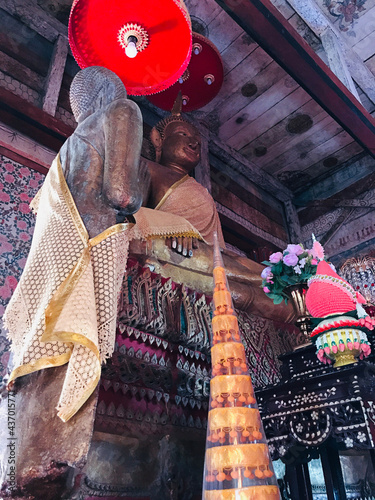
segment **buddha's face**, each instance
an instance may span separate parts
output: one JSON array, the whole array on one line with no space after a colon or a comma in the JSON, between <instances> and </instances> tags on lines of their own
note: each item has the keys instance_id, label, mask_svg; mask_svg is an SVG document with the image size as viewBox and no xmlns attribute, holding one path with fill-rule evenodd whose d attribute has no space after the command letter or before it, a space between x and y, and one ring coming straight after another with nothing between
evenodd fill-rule
<instances>
[{"instance_id":1,"label":"buddha's face","mask_svg":"<svg viewBox=\"0 0 375 500\"><path fill-rule=\"evenodd\" d=\"M191 171L198 163L200 158L200 149L201 145L199 132L194 126L186 122L180 121L169 123L165 130L165 137L162 146L162 153L160 161L161 165L176 165L182 168L187 173Z\"/></svg>"}]
</instances>

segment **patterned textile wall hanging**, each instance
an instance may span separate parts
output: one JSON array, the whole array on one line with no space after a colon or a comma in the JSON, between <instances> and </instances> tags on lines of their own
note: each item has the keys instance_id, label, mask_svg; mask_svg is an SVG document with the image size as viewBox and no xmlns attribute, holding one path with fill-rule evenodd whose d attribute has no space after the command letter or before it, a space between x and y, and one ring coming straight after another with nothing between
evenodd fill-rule
<instances>
[{"instance_id":1,"label":"patterned textile wall hanging","mask_svg":"<svg viewBox=\"0 0 375 500\"><path fill-rule=\"evenodd\" d=\"M44 178L42 174L0 155L0 317L2 317L6 306L16 286L25 264L30 247L36 217L30 211L29 204L43 183ZM0 388L7 370L7 366L9 358L9 343L4 332L1 328L0 333ZM0 328L3 326L0 321Z\"/></svg>"}]
</instances>

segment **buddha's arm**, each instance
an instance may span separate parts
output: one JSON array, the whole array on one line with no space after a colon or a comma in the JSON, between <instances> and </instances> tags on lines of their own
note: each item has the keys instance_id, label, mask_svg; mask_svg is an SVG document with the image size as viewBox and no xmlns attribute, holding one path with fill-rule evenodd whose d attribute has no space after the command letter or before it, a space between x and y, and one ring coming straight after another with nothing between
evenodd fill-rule
<instances>
[{"instance_id":1,"label":"buddha's arm","mask_svg":"<svg viewBox=\"0 0 375 500\"><path fill-rule=\"evenodd\" d=\"M122 215L128 215L134 213L140 208L142 201L142 192L140 182L140 171L139 166L142 141L142 119L140 111L136 104L126 99L120 99L110 104L106 110L104 118L105 150L103 181L103 194L110 206L116 209Z\"/></svg>"}]
</instances>

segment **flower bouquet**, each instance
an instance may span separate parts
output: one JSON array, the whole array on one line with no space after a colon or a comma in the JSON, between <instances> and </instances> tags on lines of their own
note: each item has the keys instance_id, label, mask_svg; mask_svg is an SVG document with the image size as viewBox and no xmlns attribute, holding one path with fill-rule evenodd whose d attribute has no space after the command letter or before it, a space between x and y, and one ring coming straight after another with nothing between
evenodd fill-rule
<instances>
[{"instance_id":1,"label":"flower bouquet","mask_svg":"<svg viewBox=\"0 0 375 500\"><path fill-rule=\"evenodd\" d=\"M312 249L305 249L302 244L289 244L283 252L277 252L270 255L269 260L261 263L267 266L261 273L263 290L267 295L275 304L279 304L284 300L286 304L290 298L288 291L288 287L295 285L306 283L308 279L316 273L318 261L324 259L324 251L322 245L313 238L314 241Z\"/></svg>"}]
</instances>

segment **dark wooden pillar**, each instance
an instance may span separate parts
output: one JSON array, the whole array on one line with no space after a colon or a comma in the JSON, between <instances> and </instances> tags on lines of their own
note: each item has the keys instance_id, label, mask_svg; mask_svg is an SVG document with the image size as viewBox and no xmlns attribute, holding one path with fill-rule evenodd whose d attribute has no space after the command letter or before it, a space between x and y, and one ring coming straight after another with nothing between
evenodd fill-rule
<instances>
[{"instance_id":1,"label":"dark wooden pillar","mask_svg":"<svg viewBox=\"0 0 375 500\"><path fill-rule=\"evenodd\" d=\"M294 463L286 465L285 479L288 486L290 492L290 496L291 500L313 500L312 491L309 472L307 463L301 464L297 464Z\"/></svg>"},{"instance_id":2,"label":"dark wooden pillar","mask_svg":"<svg viewBox=\"0 0 375 500\"><path fill-rule=\"evenodd\" d=\"M343 477L338 451L332 445L328 445L321 449L321 460L325 481L328 500L347 500L346 492Z\"/></svg>"}]
</instances>

